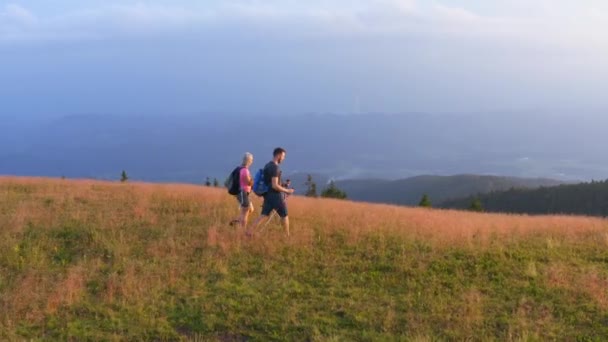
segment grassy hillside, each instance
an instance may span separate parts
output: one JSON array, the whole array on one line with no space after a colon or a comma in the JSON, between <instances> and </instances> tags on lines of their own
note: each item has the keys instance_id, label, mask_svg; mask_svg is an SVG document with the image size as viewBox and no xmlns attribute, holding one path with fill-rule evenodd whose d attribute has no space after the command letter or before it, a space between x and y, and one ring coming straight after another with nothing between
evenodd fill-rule
<instances>
[{"instance_id":1,"label":"grassy hillside","mask_svg":"<svg viewBox=\"0 0 608 342\"><path fill-rule=\"evenodd\" d=\"M179 185L123 184L43 179L0 178L0 340L208 340L227 341L310 340L314 341L371 340L563 340L608 339L608 221L593 218L548 216L532 217L431 210L301 198L291 198L292 237L287 238L275 223L252 239L226 224L236 210L236 203L223 190Z\"/></svg>"}]
</instances>

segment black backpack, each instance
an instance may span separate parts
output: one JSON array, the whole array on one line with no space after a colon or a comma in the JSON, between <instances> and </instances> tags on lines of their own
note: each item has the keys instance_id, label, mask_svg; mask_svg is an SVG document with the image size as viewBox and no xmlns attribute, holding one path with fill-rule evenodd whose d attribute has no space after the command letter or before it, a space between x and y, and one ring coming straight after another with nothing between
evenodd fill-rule
<instances>
[{"instance_id":1,"label":"black backpack","mask_svg":"<svg viewBox=\"0 0 608 342\"><path fill-rule=\"evenodd\" d=\"M229 194L233 195L237 195L241 192L240 185L240 171L241 171L243 167L239 166L234 169L226 180L224 184L227 189Z\"/></svg>"}]
</instances>

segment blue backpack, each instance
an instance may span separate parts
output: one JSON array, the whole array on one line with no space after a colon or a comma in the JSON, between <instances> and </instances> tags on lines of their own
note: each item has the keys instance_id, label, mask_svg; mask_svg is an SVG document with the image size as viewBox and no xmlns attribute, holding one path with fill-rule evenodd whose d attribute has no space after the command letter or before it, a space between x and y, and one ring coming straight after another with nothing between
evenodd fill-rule
<instances>
[{"instance_id":1,"label":"blue backpack","mask_svg":"<svg viewBox=\"0 0 608 342\"><path fill-rule=\"evenodd\" d=\"M264 196L269 190L269 186L264 180L264 171L263 169L259 169L255 175L254 180L253 188L253 192L258 196Z\"/></svg>"}]
</instances>

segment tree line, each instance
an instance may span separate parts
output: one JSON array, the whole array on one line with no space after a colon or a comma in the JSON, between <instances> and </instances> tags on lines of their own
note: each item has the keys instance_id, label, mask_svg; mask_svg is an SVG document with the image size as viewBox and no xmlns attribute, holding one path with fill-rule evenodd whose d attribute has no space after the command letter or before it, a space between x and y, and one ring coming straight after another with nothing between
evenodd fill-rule
<instances>
[{"instance_id":1,"label":"tree line","mask_svg":"<svg viewBox=\"0 0 608 342\"><path fill-rule=\"evenodd\" d=\"M551 187L543 187L535 189L519 189L515 188L505 191L482 194L476 196L486 211L496 212L532 214L570 214L608 217L608 180L584 183L563 185ZM458 199L442 202L442 208L464 209L473 197Z\"/></svg>"},{"instance_id":2,"label":"tree line","mask_svg":"<svg viewBox=\"0 0 608 342\"><path fill-rule=\"evenodd\" d=\"M347 193L338 188L333 179L328 185L320 194L320 197L317 193L317 186L312 177L313 176L309 174L305 183L306 188L305 195L307 197L312 197L314 198L319 197L328 198L343 199L347 199Z\"/></svg>"},{"instance_id":3,"label":"tree line","mask_svg":"<svg viewBox=\"0 0 608 342\"><path fill-rule=\"evenodd\" d=\"M316 197L340 199L347 199L347 194L342 190L338 188L336 184L333 180L318 194L317 185L310 174L309 174L305 183L306 190L304 194L307 197ZM204 183L205 186L210 187L220 187L219 181L215 177L212 182L211 177L207 177Z\"/></svg>"}]
</instances>

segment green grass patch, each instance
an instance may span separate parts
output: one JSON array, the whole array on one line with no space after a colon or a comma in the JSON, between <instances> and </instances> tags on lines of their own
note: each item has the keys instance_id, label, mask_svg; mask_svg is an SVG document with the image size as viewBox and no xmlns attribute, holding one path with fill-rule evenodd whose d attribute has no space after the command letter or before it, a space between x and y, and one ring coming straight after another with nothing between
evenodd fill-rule
<instances>
[{"instance_id":1,"label":"green grass patch","mask_svg":"<svg viewBox=\"0 0 608 342\"><path fill-rule=\"evenodd\" d=\"M192 199L166 199L155 193L149 205L149 215L139 218L121 212L128 218L112 226L103 218L133 207L133 195L121 196L119 202L104 206L112 188L96 185L85 201L64 208L57 223L36 226L31 223L19 232L0 231L0 336L4 339L51 340L141 340L292 341L501 340L604 340L608 338L608 296L602 288L608 278L608 252L602 240L592 236L570 241L542 235L504 240L493 238L486 245L440 245L428 240L380 232L364 233L353 242L347 229L314 228L316 238L306 244L291 243L277 230L269 230L254 240L235 241L234 229L221 222L228 222L234 202L208 204ZM0 188L20 194L20 203L0 202L11 208L31 202L53 207L62 201L47 194L40 197L35 186L4 185ZM214 234L235 243L227 248L209 237ZM10 222L13 210L5 210L0 222ZM47 294L48 298L22 293L34 289ZM94 215L100 210L108 210L104 215Z\"/></svg>"}]
</instances>

